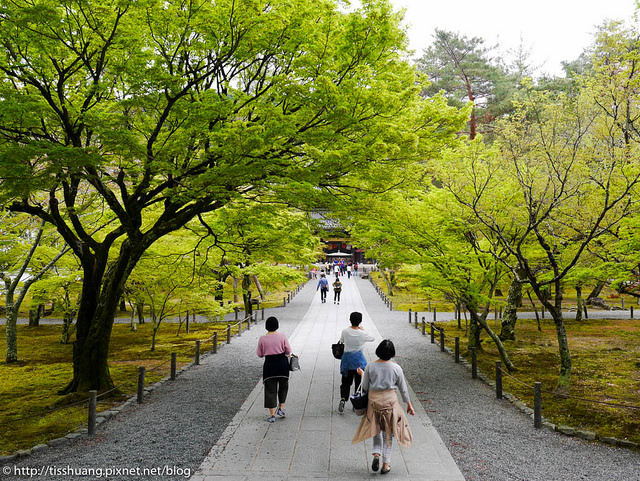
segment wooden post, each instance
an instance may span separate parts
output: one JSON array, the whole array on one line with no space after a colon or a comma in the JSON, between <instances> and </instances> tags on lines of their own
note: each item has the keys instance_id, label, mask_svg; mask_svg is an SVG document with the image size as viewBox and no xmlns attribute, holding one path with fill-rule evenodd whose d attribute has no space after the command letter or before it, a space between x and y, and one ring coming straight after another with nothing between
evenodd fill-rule
<instances>
[{"instance_id":1,"label":"wooden post","mask_svg":"<svg viewBox=\"0 0 640 481\"><path fill-rule=\"evenodd\" d=\"M171 353L171 380L175 380L176 378L177 358L177 357L176 353Z\"/></svg>"},{"instance_id":2,"label":"wooden post","mask_svg":"<svg viewBox=\"0 0 640 481\"><path fill-rule=\"evenodd\" d=\"M502 399L503 395L502 374L501 363L500 361L496 361L496 393L497 399Z\"/></svg>"},{"instance_id":3,"label":"wooden post","mask_svg":"<svg viewBox=\"0 0 640 481\"><path fill-rule=\"evenodd\" d=\"M389 301L389 306L390 310L393 310L393 304L391 298Z\"/></svg>"},{"instance_id":4,"label":"wooden post","mask_svg":"<svg viewBox=\"0 0 640 481\"><path fill-rule=\"evenodd\" d=\"M541 382L534 382L534 427L538 429L542 427L542 414L541 416L542 409Z\"/></svg>"},{"instance_id":5,"label":"wooden post","mask_svg":"<svg viewBox=\"0 0 640 481\"><path fill-rule=\"evenodd\" d=\"M633 319L634 317L634 307L632 306L630 306L630 318Z\"/></svg>"},{"instance_id":6,"label":"wooden post","mask_svg":"<svg viewBox=\"0 0 640 481\"><path fill-rule=\"evenodd\" d=\"M472 379L477 379L477 355L476 348L472 346L471 350L472 358Z\"/></svg>"},{"instance_id":7,"label":"wooden post","mask_svg":"<svg viewBox=\"0 0 640 481\"><path fill-rule=\"evenodd\" d=\"M437 310L435 306L433 308L433 322L436 322L437 320Z\"/></svg>"},{"instance_id":8,"label":"wooden post","mask_svg":"<svg viewBox=\"0 0 640 481\"><path fill-rule=\"evenodd\" d=\"M139 369L138 377L137 398L137 402L142 404L143 400L144 391L145 377L145 373L146 369L144 366L140 366Z\"/></svg>"},{"instance_id":9,"label":"wooden post","mask_svg":"<svg viewBox=\"0 0 640 481\"><path fill-rule=\"evenodd\" d=\"M226 343L229 344L230 344L231 340L231 325L229 324L227 324L227 336Z\"/></svg>"},{"instance_id":10,"label":"wooden post","mask_svg":"<svg viewBox=\"0 0 640 481\"><path fill-rule=\"evenodd\" d=\"M411 316L412 312L411 308L409 308L408 315L409 319L409 323L411 323Z\"/></svg>"},{"instance_id":11,"label":"wooden post","mask_svg":"<svg viewBox=\"0 0 640 481\"><path fill-rule=\"evenodd\" d=\"M238 311L239 311L237 307L234 307L234 320L238 321Z\"/></svg>"},{"instance_id":12,"label":"wooden post","mask_svg":"<svg viewBox=\"0 0 640 481\"><path fill-rule=\"evenodd\" d=\"M194 361L195 365L199 365L200 363L200 340L196 340L195 351L195 359Z\"/></svg>"},{"instance_id":13,"label":"wooden post","mask_svg":"<svg viewBox=\"0 0 640 481\"><path fill-rule=\"evenodd\" d=\"M445 334L444 329L440 328L440 349L443 353L445 350Z\"/></svg>"},{"instance_id":14,"label":"wooden post","mask_svg":"<svg viewBox=\"0 0 640 481\"><path fill-rule=\"evenodd\" d=\"M261 320L263 320L263 322L265 318L264 315L264 308L262 308L261 313Z\"/></svg>"},{"instance_id":15,"label":"wooden post","mask_svg":"<svg viewBox=\"0 0 640 481\"><path fill-rule=\"evenodd\" d=\"M418 329L418 320L417 311L415 316L414 323L414 328L417 329Z\"/></svg>"},{"instance_id":16,"label":"wooden post","mask_svg":"<svg viewBox=\"0 0 640 481\"><path fill-rule=\"evenodd\" d=\"M424 315L422 318L422 335L424 336L426 333L426 323Z\"/></svg>"},{"instance_id":17,"label":"wooden post","mask_svg":"<svg viewBox=\"0 0 640 481\"><path fill-rule=\"evenodd\" d=\"M416 311L414 315L416 325L418 322L418 312Z\"/></svg>"},{"instance_id":18,"label":"wooden post","mask_svg":"<svg viewBox=\"0 0 640 481\"><path fill-rule=\"evenodd\" d=\"M429 299L428 304L428 310L431 311L431 302Z\"/></svg>"},{"instance_id":19,"label":"wooden post","mask_svg":"<svg viewBox=\"0 0 640 481\"><path fill-rule=\"evenodd\" d=\"M435 335L434 322L430 323L430 339L432 344L435 343Z\"/></svg>"},{"instance_id":20,"label":"wooden post","mask_svg":"<svg viewBox=\"0 0 640 481\"><path fill-rule=\"evenodd\" d=\"M455 337L455 350L454 355L455 363L459 363L460 361L460 339L459 337Z\"/></svg>"},{"instance_id":21,"label":"wooden post","mask_svg":"<svg viewBox=\"0 0 640 481\"><path fill-rule=\"evenodd\" d=\"M216 330L213 335L213 346L212 351L214 354L217 353L218 341L218 333Z\"/></svg>"},{"instance_id":22,"label":"wooden post","mask_svg":"<svg viewBox=\"0 0 640 481\"><path fill-rule=\"evenodd\" d=\"M190 332L189 312L187 309L186 316L186 333L189 334Z\"/></svg>"},{"instance_id":23,"label":"wooden post","mask_svg":"<svg viewBox=\"0 0 640 481\"><path fill-rule=\"evenodd\" d=\"M97 390L90 390L89 393L88 423L88 435L95 435L96 425L96 421L97 399Z\"/></svg>"}]
</instances>

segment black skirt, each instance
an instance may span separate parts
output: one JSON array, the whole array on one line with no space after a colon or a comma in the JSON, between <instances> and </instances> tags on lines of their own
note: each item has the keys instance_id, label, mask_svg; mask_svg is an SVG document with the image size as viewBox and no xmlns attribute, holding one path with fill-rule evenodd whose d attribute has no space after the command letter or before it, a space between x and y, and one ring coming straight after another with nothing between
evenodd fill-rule
<instances>
[{"instance_id":1,"label":"black skirt","mask_svg":"<svg viewBox=\"0 0 640 481\"><path fill-rule=\"evenodd\" d=\"M271 378L280 377L289 378L289 365L287 356L283 353L275 355L266 355L263 367L263 381Z\"/></svg>"}]
</instances>

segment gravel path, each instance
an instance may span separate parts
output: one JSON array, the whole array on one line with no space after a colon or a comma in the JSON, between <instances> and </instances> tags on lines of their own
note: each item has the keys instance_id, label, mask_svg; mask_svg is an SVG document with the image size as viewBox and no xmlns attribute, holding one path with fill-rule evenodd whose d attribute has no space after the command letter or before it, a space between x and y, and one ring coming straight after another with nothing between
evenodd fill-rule
<instances>
[{"instance_id":1,"label":"gravel path","mask_svg":"<svg viewBox=\"0 0 640 481\"><path fill-rule=\"evenodd\" d=\"M531 419L505 400L497 400L492 389L481 382L471 380L469 371L419 334L407 321L407 312L389 312L367 281L359 280L358 285L369 314L382 335L395 341L399 361L412 387L419 396L433 423L468 481L549 480L640 481L640 453L581 441L543 429L534 430ZM261 377L261 360L254 355L257 338L265 332L260 323L214 354L203 357L200 366L194 366L180 374L176 381L164 383L147 396L142 405L130 404L121 413L99 427L93 439L83 436L65 445L47 448L3 465L1 479L75 480L106 479L115 481L184 479L194 472ZM286 308L268 309L265 314L278 316L282 330L289 336L308 309L315 292L315 284L309 283ZM110 469L116 473L109 476L60 474L28 475L24 469L39 470L47 467L85 469ZM164 475L125 475L115 472L121 468L164 469Z\"/></svg>"}]
</instances>

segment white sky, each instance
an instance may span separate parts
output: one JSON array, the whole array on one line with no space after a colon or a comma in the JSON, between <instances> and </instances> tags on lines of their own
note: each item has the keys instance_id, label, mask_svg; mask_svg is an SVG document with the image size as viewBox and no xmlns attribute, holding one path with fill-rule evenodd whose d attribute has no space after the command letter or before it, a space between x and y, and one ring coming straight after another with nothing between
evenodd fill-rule
<instances>
[{"instance_id":1,"label":"white sky","mask_svg":"<svg viewBox=\"0 0 640 481\"><path fill-rule=\"evenodd\" d=\"M397 10L406 8L405 23L409 28L410 44L417 58L430 45L436 28L452 31L468 37L481 36L489 47L498 41L502 53L517 49L521 38L526 49L530 50L533 64L541 66L537 73L545 72L562 76L561 60L575 60L592 41L596 26L601 25L605 19L619 19L632 23L635 10L635 0L538 0L534 2L519 0L390 0Z\"/></svg>"}]
</instances>

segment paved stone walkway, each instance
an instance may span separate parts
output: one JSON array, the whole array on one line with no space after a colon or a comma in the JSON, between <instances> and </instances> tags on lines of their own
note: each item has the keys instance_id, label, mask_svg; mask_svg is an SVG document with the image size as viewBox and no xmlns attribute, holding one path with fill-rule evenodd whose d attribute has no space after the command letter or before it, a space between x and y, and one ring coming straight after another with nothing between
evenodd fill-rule
<instances>
[{"instance_id":1,"label":"paved stone walkway","mask_svg":"<svg viewBox=\"0 0 640 481\"><path fill-rule=\"evenodd\" d=\"M319 294L315 296L306 314L289 338L294 353L299 354L302 370L292 374L286 406L287 417L271 424L266 421L267 411L263 406L263 387L260 381L192 478L193 481L238 480L359 480L381 475L370 470L372 441L352 445L351 440L360 420L347 406L344 413L337 412L340 379L339 362L332 357L330 345L339 338L341 330L349 325L348 318L351 311L363 312L363 327L377 338L376 342L368 343L365 353L370 361L375 359L375 348L381 339L375 324L384 319L372 319L363 303L355 280L344 277L343 282L342 302L337 306L330 298L326 304L320 303ZM416 414L408 419L415 439L410 450L394 445L390 472L384 479L443 481L465 480L435 429L414 392L409 389Z\"/></svg>"}]
</instances>

